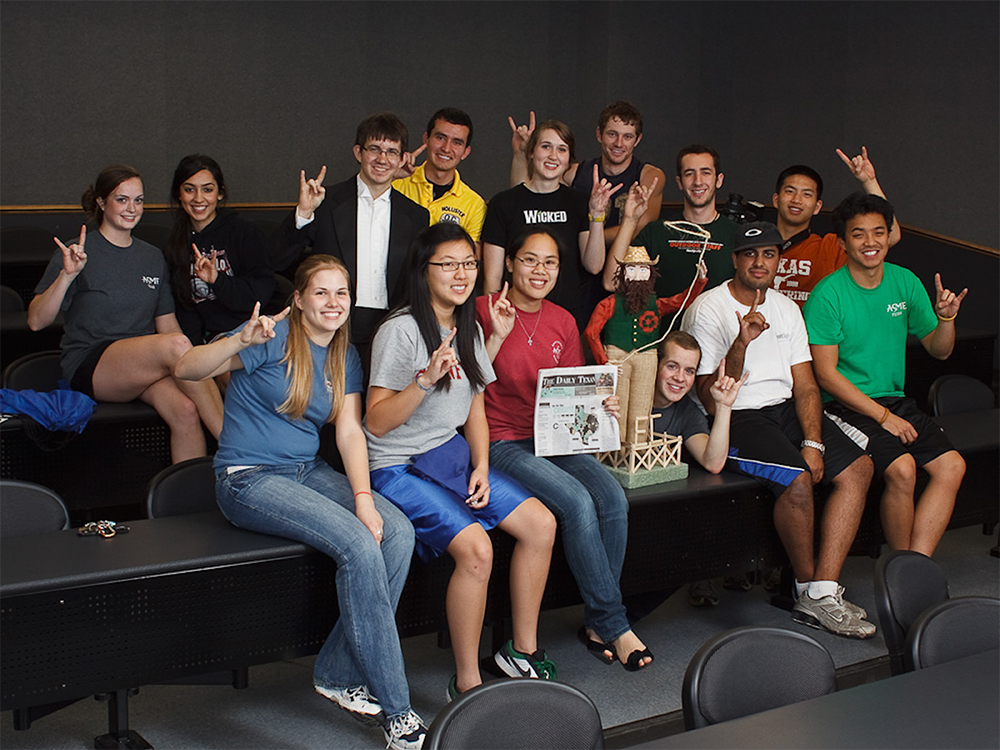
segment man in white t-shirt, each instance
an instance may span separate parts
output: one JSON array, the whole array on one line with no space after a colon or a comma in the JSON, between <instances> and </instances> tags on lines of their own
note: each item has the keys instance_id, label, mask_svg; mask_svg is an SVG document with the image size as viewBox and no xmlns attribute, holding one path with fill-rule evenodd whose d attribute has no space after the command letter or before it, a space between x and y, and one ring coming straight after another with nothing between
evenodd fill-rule
<instances>
[{"instance_id":1,"label":"man in white t-shirt","mask_svg":"<svg viewBox=\"0 0 1000 750\"><path fill-rule=\"evenodd\" d=\"M876 632L863 609L846 601L837 580L859 525L873 469L871 460L823 414L819 389L814 378L806 328L797 304L770 288L777 270L782 239L776 227L766 221L740 225L733 253L734 279L700 295L685 314L681 328L694 336L703 350L695 386L701 403L712 413L715 405L708 391L717 378L717 364L725 356L726 374L739 379L746 369L750 372L732 407L728 468L752 476L771 489L775 495L774 524L795 572L795 603L791 617L798 622L848 637L869 638ZM822 518L819 549L814 557L814 484L825 479L832 487Z\"/></svg>"}]
</instances>

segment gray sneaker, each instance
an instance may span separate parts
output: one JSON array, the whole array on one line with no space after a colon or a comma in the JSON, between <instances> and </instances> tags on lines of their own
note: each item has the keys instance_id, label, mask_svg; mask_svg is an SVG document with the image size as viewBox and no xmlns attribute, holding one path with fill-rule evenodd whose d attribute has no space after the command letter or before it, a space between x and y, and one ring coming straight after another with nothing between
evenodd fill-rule
<instances>
[{"instance_id":1,"label":"gray sneaker","mask_svg":"<svg viewBox=\"0 0 1000 750\"><path fill-rule=\"evenodd\" d=\"M847 606L840 593L826 596L817 600L812 598L806 593L799 597L792 609L792 620L816 629L821 629L845 637L860 639L872 637L876 631L876 627Z\"/></svg>"},{"instance_id":2,"label":"gray sneaker","mask_svg":"<svg viewBox=\"0 0 1000 750\"><path fill-rule=\"evenodd\" d=\"M853 611L856 615L862 619L867 619L867 611L863 608L843 598L846 589L842 586L838 585L837 592L838 596L842 599L844 606L849 610Z\"/></svg>"},{"instance_id":3,"label":"gray sneaker","mask_svg":"<svg viewBox=\"0 0 1000 750\"><path fill-rule=\"evenodd\" d=\"M382 707L376 698L370 694L366 686L359 686L344 688L328 688L318 685L314 685L316 692L332 701L337 705L350 713L353 717L366 724L373 725L381 725L384 721L385 717Z\"/></svg>"}]
</instances>

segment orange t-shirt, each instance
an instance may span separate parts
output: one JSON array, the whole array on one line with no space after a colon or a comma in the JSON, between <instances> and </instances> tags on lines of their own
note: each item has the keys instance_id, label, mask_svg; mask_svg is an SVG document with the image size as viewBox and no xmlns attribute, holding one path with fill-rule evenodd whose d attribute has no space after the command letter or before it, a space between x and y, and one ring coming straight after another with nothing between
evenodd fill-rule
<instances>
[{"instance_id":1,"label":"orange t-shirt","mask_svg":"<svg viewBox=\"0 0 1000 750\"><path fill-rule=\"evenodd\" d=\"M805 239L781 254L778 270L773 283L774 288L797 303L801 309L809 295L819 281L846 263L846 255L839 242L837 235L830 233L823 236L811 234Z\"/></svg>"}]
</instances>

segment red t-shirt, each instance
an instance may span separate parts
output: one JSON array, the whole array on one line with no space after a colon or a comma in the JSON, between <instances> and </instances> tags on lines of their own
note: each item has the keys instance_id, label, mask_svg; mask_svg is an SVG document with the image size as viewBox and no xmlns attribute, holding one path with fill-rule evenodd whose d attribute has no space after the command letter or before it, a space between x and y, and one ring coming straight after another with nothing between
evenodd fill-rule
<instances>
[{"instance_id":1,"label":"red t-shirt","mask_svg":"<svg viewBox=\"0 0 1000 750\"><path fill-rule=\"evenodd\" d=\"M846 255L839 242L837 235L830 233L823 236L811 234L805 239L781 254L778 271L773 284L774 288L797 303L800 308L804 305L810 293L821 279L846 264Z\"/></svg>"},{"instance_id":2,"label":"red t-shirt","mask_svg":"<svg viewBox=\"0 0 1000 750\"><path fill-rule=\"evenodd\" d=\"M487 386L484 397L491 442L499 440L521 440L533 437L534 405L538 370L544 368L581 366L585 364L579 334L574 317L563 308L544 299L538 313L530 313L517 309L517 319L511 332L503 343L493 363L497 380ZM476 299L477 318L487 340L492 332L487 295Z\"/></svg>"}]
</instances>

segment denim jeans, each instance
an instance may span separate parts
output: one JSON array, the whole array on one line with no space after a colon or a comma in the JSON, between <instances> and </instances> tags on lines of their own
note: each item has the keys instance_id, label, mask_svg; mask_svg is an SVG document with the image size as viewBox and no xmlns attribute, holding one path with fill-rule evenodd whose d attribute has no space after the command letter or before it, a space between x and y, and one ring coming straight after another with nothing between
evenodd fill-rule
<instances>
[{"instance_id":1,"label":"denim jeans","mask_svg":"<svg viewBox=\"0 0 1000 750\"><path fill-rule=\"evenodd\" d=\"M238 527L304 542L334 559L337 563L336 586L340 616L314 663L314 683L327 689L365 685L380 702L388 718L410 710L410 700L394 612L407 576L414 546L414 530L404 514L380 495L374 494L375 507L383 519L383 540L380 546L354 513L353 491L347 479L318 458L309 463L278 466L257 466L230 474L220 473L216 486L217 501L225 517Z\"/></svg>"},{"instance_id":2,"label":"denim jeans","mask_svg":"<svg viewBox=\"0 0 1000 750\"><path fill-rule=\"evenodd\" d=\"M628 502L620 485L592 455L535 457L533 439L516 441L498 440L490 446L490 464L519 482L544 503L556 517L568 563L584 600L584 623L606 642L613 641L630 629L622 599L619 583L626 549L628 528Z\"/></svg>"}]
</instances>

